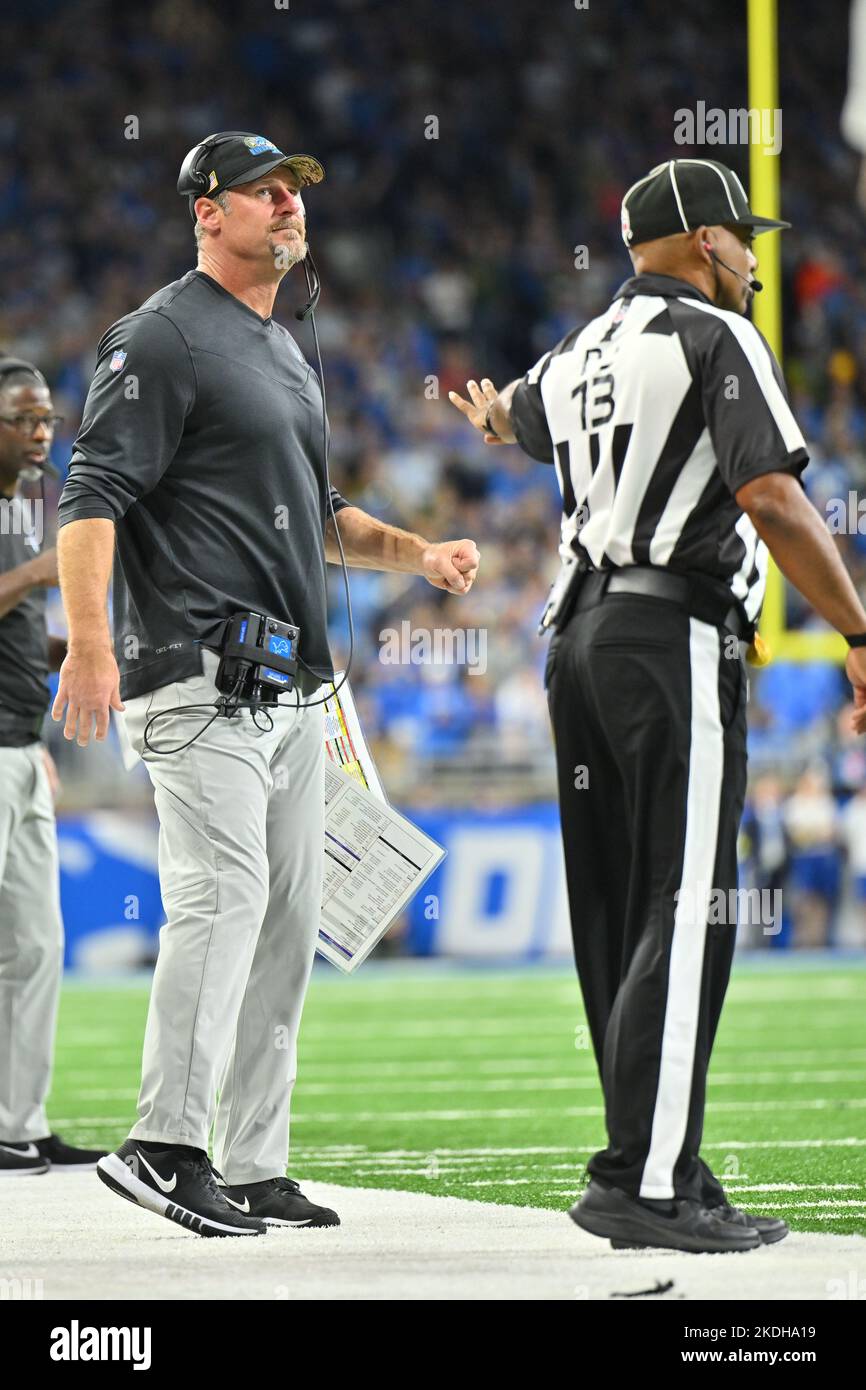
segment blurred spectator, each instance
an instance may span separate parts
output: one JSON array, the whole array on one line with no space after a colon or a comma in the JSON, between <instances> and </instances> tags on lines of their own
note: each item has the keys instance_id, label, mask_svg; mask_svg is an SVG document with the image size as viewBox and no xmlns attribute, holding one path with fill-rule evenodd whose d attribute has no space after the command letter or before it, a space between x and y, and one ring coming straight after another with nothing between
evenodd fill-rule
<instances>
[{"instance_id":1,"label":"blurred spectator","mask_svg":"<svg viewBox=\"0 0 866 1390\"><path fill-rule=\"evenodd\" d=\"M795 948L818 949L830 944L832 924L840 888L839 834L837 805L830 790L828 776L823 766L815 765L802 774L784 807L784 826L791 845L791 885Z\"/></svg>"},{"instance_id":2,"label":"blurred spectator","mask_svg":"<svg viewBox=\"0 0 866 1390\"><path fill-rule=\"evenodd\" d=\"M866 788L862 788L846 805L841 815L841 827L851 878L852 893L858 909L860 920L860 944L866 945Z\"/></svg>"},{"instance_id":3,"label":"blurred spectator","mask_svg":"<svg viewBox=\"0 0 866 1390\"><path fill-rule=\"evenodd\" d=\"M747 923L746 944L763 947L769 943L767 938L772 937L774 945L786 944L788 921L784 911L785 899L784 889L790 866L790 847L786 823L783 780L768 772L756 779L743 817L741 835L745 842L742 857L749 872L749 887L758 889L762 894L762 901L773 904L772 920L766 920L762 912L760 924Z\"/></svg>"}]
</instances>

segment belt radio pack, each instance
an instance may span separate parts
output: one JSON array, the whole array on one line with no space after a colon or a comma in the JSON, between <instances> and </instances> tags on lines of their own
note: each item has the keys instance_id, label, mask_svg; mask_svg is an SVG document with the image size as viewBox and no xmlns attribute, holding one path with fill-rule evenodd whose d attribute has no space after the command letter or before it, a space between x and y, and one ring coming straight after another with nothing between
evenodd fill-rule
<instances>
[{"instance_id":1,"label":"belt radio pack","mask_svg":"<svg viewBox=\"0 0 866 1390\"><path fill-rule=\"evenodd\" d=\"M292 690L298 667L299 628L255 612L237 612L226 624L215 683L220 691L240 702L256 704L276 704L279 693Z\"/></svg>"}]
</instances>

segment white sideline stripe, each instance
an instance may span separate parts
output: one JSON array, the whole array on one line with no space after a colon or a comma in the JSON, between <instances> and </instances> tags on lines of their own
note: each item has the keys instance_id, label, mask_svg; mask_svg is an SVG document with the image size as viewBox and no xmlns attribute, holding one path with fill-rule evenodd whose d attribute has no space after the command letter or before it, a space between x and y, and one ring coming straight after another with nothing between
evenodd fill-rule
<instances>
[{"instance_id":1,"label":"white sideline stripe","mask_svg":"<svg viewBox=\"0 0 866 1390\"><path fill-rule=\"evenodd\" d=\"M45 1274L46 1294L59 1301L122 1300L138 1306L137 1317L148 1319L140 1304L166 1298L213 1303L232 1311L239 1300L342 1302L552 1300L606 1300L622 1290L649 1290L658 1280L675 1279L675 1287L664 1301L681 1296L692 1303L730 1301L732 1322L738 1322L737 1299L821 1302L844 1285L866 1257L866 1239L849 1231L864 1224L862 1214L829 1210L799 1212L799 1221L816 1229L795 1232L777 1247L769 1246L736 1264L671 1252L611 1252L607 1244L577 1229L562 1211L572 1196L554 1188L545 1207L489 1203L490 1190L472 1190L467 1197L311 1183L310 1196L340 1212L344 1225L333 1230L271 1233L255 1243L184 1240L176 1227L116 1199L90 1174L9 1185L17 1190L4 1195L4 1235L7 1251L18 1252L19 1273ZM529 1190L517 1187L500 1195L526 1198ZM781 1309L761 1321L783 1322Z\"/></svg>"},{"instance_id":2,"label":"white sideline stripe","mask_svg":"<svg viewBox=\"0 0 866 1390\"><path fill-rule=\"evenodd\" d=\"M674 915L659 1071L649 1147L638 1191L642 1197L660 1200L674 1196L673 1171L686 1133L693 1078L707 922L707 902L694 902L698 890L708 897L716 860L724 752L718 688L721 638L716 628L690 617L691 722L685 836L679 895Z\"/></svg>"}]
</instances>

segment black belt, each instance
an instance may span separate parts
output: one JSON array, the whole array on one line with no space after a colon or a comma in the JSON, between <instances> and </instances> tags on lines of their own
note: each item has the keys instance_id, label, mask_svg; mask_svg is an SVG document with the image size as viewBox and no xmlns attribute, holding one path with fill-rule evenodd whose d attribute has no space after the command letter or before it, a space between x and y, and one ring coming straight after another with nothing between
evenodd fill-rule
<instances>
[{"instance_id":1,"label":"black belt","mask_svg":"<svg viewBox=\"0 0 866 1390\"><path fill-rule=\"evenodd\" d=\"M586 574L579 586L575 610L580 611L598 604L607 594L630 594L659 599L676 604L692 616L716 626L724 627L741 640L751 642L754 635L754 627L737 604L730 604L702 591L688 577L652 567L632 566L625 569L613 571L592 571Z\"/></svg>"}]
</instances>

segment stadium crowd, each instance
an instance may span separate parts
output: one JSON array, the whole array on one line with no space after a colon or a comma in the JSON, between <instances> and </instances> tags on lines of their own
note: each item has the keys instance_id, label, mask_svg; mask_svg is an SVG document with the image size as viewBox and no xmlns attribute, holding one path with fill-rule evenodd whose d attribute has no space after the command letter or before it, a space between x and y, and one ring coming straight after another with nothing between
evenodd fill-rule
<instances>
[{"instance_id":1,"label":"stadium crowd","mask_svg":"<svg viewBox=\"0 0 866 1390\"><path fill-rule=\"evenodd\" d=\"M306 197L310 237L324 285L318 320L328 392L333 480L350 499L387 520L434 537L471 535L482 551L481 581L460 605L420 581L357 570L351 578L356 641L352 683L378 757L408 798L444 766L553 769L536 623L557 562L558 492L553 470L474 441L446 396L472 376L504 381L523 372L567 330L601 310L631 270L618 232L621 194L651 165L674 154L722 158L747 176L747 149L674 146L674 112L697 103L746 106L745 57L729 40L741 27L730 10L682 0L675 15L659 0L619 0L615 6L545 7L514 3L445 9L431 0L403 0L399 27L377 0L292 0L291 6L176 0L128 8L97 0L55 0L40 10L12 0L0 25L0 258L3 268L0 347L35 361L49 378L64 424L54 443L53 461L63 474L103 329L193 263L192 225L173 185L185 150L213 129L245 128L321 158L328 177ZM846 57L832 38L847 25L843 0L804 0L780 31L783 211L795 228L782 236L786 373L793 405L810 445L807 491L822 513L866 484L866 293L864 219L853 197L858 161L839 135ZM866 753L844 733L846 685L838 667L776 663L751 679L751 762L755 774L743 845L757 882L784 880L797 890L796 938L812 944L831 933L845 854L857 893L866 902ZM486 635L474 664L383 661L384 633L462 628ZM838 540L860 585L866 588L866 518L851 524ZM345 654L348 640L340 577L332 572L334 651ZM295 330L292 311L306 294L298 271L282 289L277 312ZM52 744L65 776L75 781L78 754L53 733ZM816 621L789 595L789 622L809 627ZM255 460L238 459L237 488ZM496 797L496 776L488 775L481 794ZM298 336L313 360L308 326Z\"/></svg>"}]
</instances>

